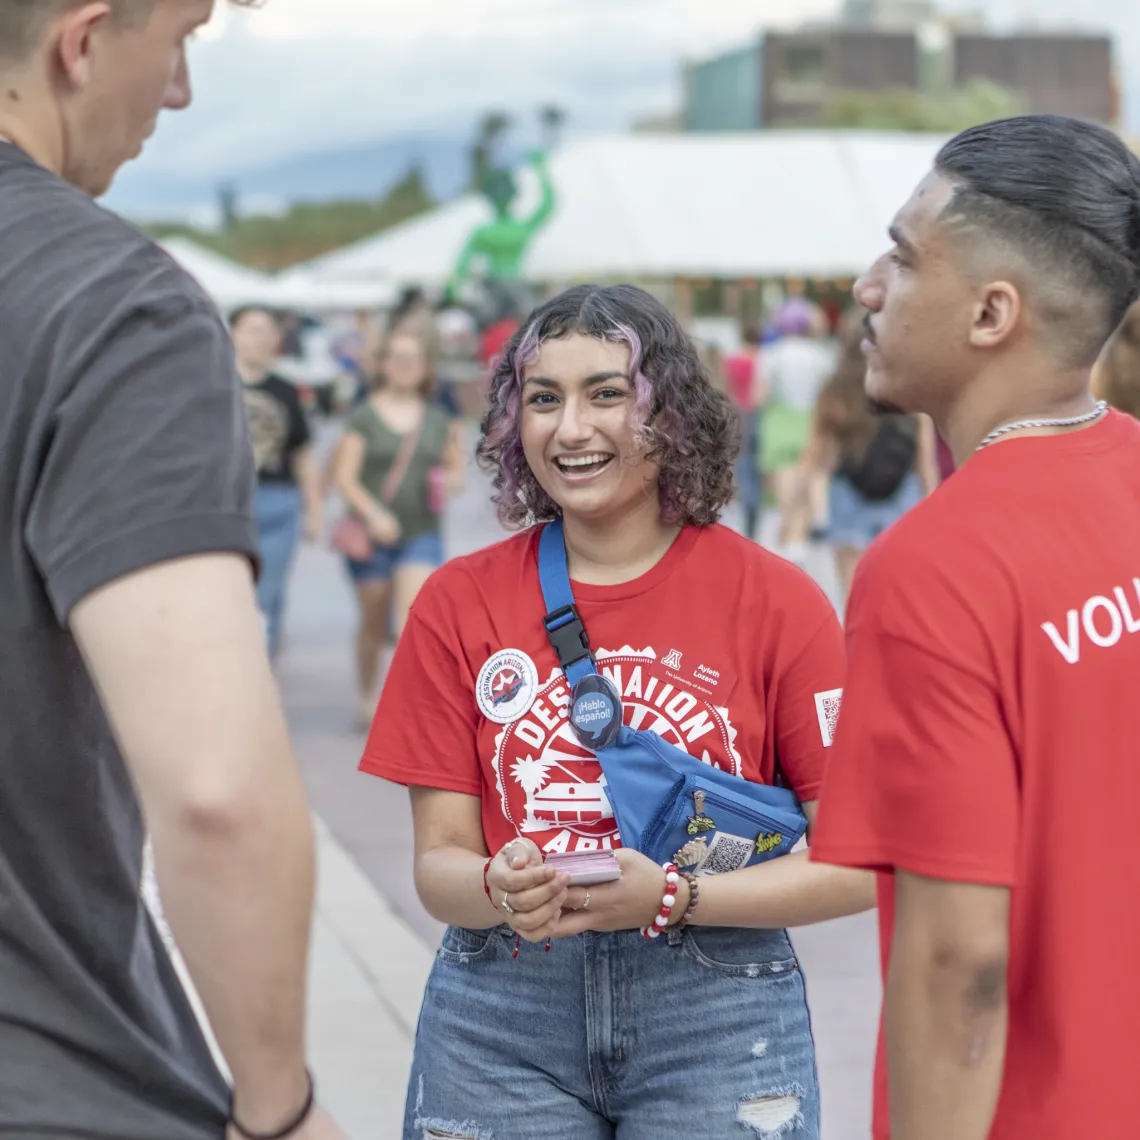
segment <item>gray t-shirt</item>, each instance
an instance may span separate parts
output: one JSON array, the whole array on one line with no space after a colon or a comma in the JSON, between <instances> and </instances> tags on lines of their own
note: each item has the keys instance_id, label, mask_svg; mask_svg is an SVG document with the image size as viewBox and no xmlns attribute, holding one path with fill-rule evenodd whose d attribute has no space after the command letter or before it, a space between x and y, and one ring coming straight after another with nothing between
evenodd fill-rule
<instances>
[{"instance_id":1,"label":"gray t-shirt","mask_svg":"<svg viewBox=\"0 0 1140 1140\"><path fill-rule=\"evenodd\" d=\"M179 556L227 550L255 558L256 542L250 516L253 463L230 343L219 316L201 290L161 249L7 143L0 148L0 653L0 1136L113 1140L200 1140L223 1137L228 1094L140 895L143 829L130 779L67 623L72 607L95 589L135 570Z\"/></svg>"}]
</instances>

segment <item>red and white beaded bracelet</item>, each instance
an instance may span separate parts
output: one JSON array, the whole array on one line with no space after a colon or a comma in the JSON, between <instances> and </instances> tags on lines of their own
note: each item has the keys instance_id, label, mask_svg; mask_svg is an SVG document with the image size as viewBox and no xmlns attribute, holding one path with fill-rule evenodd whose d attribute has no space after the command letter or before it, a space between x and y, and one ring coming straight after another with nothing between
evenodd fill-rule
<instances>
[{"instance_id":1,"label":"red and white beaded bracelet","mask_svg":"<svg viewBox=\"0 0 1140 1140\"><path fill-rule=\"evenodd\" d=\"M673 863L666 863L661 866L665 872L665 889L659 914L655 917L653 925L642 928L641 933L648 940L656 939L669 924L676 901L676 892L680 877L677 865Z\"/></svg>"}]
</instances>

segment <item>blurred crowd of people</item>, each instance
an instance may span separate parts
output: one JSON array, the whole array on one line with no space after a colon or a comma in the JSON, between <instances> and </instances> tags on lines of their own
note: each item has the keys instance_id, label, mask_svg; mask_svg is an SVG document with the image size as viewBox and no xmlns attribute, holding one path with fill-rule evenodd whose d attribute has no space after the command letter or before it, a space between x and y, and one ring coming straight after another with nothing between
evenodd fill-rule
<instances>
[{"instance_id":1,"label":"blurred crowd of people","mask_svg":"<svg viewBox=\"0 0 1140 1140\"><path fill-rule=\"evenodd\" d=\"M445 559L439 516L448 497L460 490L466 460L462 423L482 416L489 370L523 317L506 311L488 324L460 305L433 304L422 289L410 286L389 314L363 316L331 340L341 378L324 390L284 379L290 369L276 366L304 353L304 336L315 324L298 316L245 308L232 315L231 324L259 469L257 508L265 567L258 588L272 654L279 652L287 575L300 537L330 537L344 559L361 608L356 652L361 726L366 726L378 691L382 650L399 634L420 585ZM864 320L858 309L836 314L800 296L791 296L764 322L743 322L737 343L726 349L710 338L696 340L701 359L714 385L730 396L740 415L741 447L734 475L743 532L803 567L814 544L825 544L834 557L841 604L847 597L859 559L872 541L952 473L953 462L929 419L875 407L865 396ZM1140 309L1127 320L1104 354L1096 375L1098 392L1115 408L1140 416ZM318 470L308 422L314 414L344 418L343 436L325 470ZM326 536L326 494L331 491L340 505L334 513L364 520L353 544L342 519ZM401 455L400 441L414 436L414 451Z\"/></svg>"}]
</instances>

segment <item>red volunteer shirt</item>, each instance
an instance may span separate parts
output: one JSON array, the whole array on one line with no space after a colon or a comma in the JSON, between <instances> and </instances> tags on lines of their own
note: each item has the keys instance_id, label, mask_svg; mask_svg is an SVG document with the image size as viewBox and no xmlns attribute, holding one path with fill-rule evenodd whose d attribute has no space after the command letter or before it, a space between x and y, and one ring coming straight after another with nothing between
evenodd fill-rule
<instances>
[{"instance_id":1,"label":"red volunteer shirt","mask_svg":"<svg viewBox=\"0 0 1140 1140\"><path fill-rule=\"evenodd\" d=\"M1137 761L1137 697L1140 675L1140 425L1113 412L1105 421L1079 433L1005 441L975 456L947 483L882 537L859 568L848 615L848 683L812 848L815 859L888 871L896 868L938 879L1011 887L1010 1026L1004 1084L991 1140L1066 1140L1074 1131L1101 1140L1134 1140L1140 1123L1135 1037L1140 1018L1140 845L1140 765ZM880 931L887 962L893 921L893 878L880 878ZM876 1138L889 1137L885 1074L881 1050L876 1085Z\"/></svg>"},{"instance_id":2,"label":"red volunteer shirt","mask_svg":"<svg viewBox=\"0 0 1140 1140\"><path fill-rule=\"evenodd\" d=\"M778 761L785 779L806 802L817 798L839 700L844 658L841 629L830 602L802 572L720 525L686 528L655 568L633 581L618 586L574 585L576 599L601 670L611 676L622 693L626 724L653 730L691 754L752 781L772 782ZM481 797L484 835L492 853L517 834L530 838L546 853L620 846L595 756L578 744L567 722L569 690L540 620L545 612L537 573L537 528L440 568L421 591L396 651L362 761L361 769L399 783L445 789Z\"/></svg>"}]
</instances>

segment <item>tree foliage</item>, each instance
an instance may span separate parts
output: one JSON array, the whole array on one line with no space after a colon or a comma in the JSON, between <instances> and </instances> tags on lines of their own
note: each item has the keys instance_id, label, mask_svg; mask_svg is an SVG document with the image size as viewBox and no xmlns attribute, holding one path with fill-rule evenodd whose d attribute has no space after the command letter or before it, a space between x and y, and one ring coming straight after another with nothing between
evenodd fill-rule
<instances>
[{"instance_id":1,"label":"tree foliage","mask_svg":"<svg viewBox=\"0 0 1140 1140\"><path fill-rule=\"evenodd\" d=\"M276 271L340 248L408 220L433 208L437 203L426 184L421 168L414 166L379 199L371 201L345 201L316 204L296 203L285 214L277 216L236 216L220 231L203 231L183 224L156 224L141 227L151 236L158 239L177 235L186 237L231 259L265 271Z\"/></svg>"},{"instance_id":2,"label":"tree foliage","mask_svg":"<svg viewBox=\"0 0 1140 1140\"><path fill-rule=\"evenodd\" d=\"M833 97L824 109L822 125L829 127L909 131L952 134L978 124L1019 114L1024 110L1022 99L1017 93L985 80L979 80L941 95L933 95L906 89L894 89L878 92L840 92Z\"/></svg>"}]
</instances>

